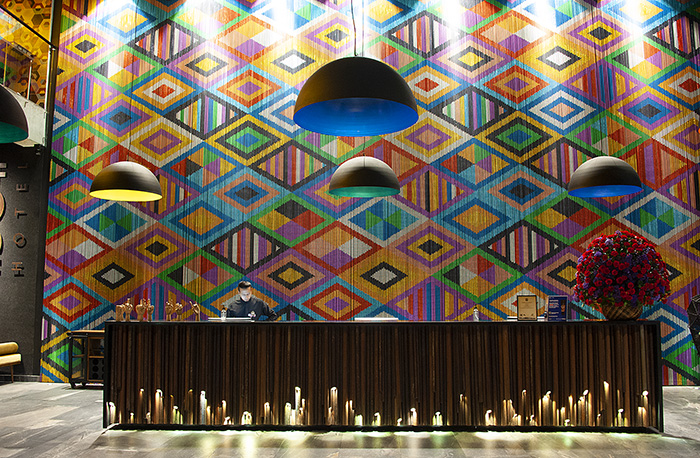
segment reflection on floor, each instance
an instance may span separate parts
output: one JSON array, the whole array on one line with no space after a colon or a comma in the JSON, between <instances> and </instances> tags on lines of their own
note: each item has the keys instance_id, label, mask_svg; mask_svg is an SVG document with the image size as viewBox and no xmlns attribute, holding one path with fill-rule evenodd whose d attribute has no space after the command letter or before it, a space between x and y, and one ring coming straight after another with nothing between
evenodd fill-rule
<instances>
[{"instance_id":1,"label":"reflection on floor","mask_svg":"<svg viewBox=\"0 0 700 458\"><path fill-rule=\"evenodd\" d=\"M251 457L335 457L339 458L406 457L463 457L467 456L504 457L550 456L565 457L633 456L638 457L700 456L700 389L692 387L668 387L664 389L665 433L661 435L647 434L557 433L322 433L296 432L218 432L134 431L103 430L101 420L102 393L98 390L72 390L67 384L17 383L0 385L0 457L125 456L209 457L222 456Z\"/></svg>"}]
</instances>

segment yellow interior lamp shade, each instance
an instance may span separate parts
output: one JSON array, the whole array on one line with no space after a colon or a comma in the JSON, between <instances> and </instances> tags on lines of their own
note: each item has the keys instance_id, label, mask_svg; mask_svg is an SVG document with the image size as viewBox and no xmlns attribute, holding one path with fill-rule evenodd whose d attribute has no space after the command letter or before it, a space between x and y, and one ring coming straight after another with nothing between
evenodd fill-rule
<instances>
[{"instance_id":1,"label":"yellow interior lamp shade","mask_svg":"<svg viewBox=\"0 0 700 458\"><path fill-rule=\"evenodd\" d=\"M23 109L15 97L4 86L0 85L0 143L11 143L23 140L28 137L28 126L26 117Z\"/></svg>"},{"instance_id":2,"label":"yellow interior lamp shade","mask_svg":"<svg viewBox=\"0 0 700 458\"><path fill-rule=\"evenodd\" d=\"M123 161L106 166L95 178L90 189L90 196L107 200L120 201L141 202L154 201L162 198L162 192L159 181L150 170L142 165L128 161Z\"/></svg>"}]
</instances>

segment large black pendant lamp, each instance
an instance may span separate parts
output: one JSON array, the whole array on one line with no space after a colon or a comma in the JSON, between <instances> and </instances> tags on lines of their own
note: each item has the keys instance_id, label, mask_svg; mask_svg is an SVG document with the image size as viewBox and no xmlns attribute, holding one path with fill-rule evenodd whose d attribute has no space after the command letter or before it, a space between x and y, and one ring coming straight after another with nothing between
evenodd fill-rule
<instances>
[{"instance_id":1,"label":"large black pendant lamp","mask_svg":"<svg viewBox=\"0 0 700 458\"><path fill-rule=\"evenodd\" d=\"M314 73L303 86L296 101L294 119L297 124L308 130L319 133L340 136L369 136L386 134L402 130L414 124L418 120L417 107L414 96L405 80L393 69L381 61L358 56L339 59L326 65ZM335 196L356 197L378 197L399 194L400 187L397 177L391 168L381 160L370 157L356 157L341 164L332 176L328 193Z\"/></svg>"},{"instance_id":2,"label":"large black pendant lamp","mask_svg":"<svg viewBox=\"0 0 700 458\"><path fill-rule=\"evenodd\" d=\"M403 130L418 122L417 105L412 91L401 75L392 68L381 61L357 55L357 31L355 26L354 3L350 3L355 39L355 56L335 60L318 69L304 84L296 100L293 119L300 127L310 131L328 135L353 137L383 135ZM335 196L358 197L373 197L396 195L400 189L399 181L392 169L385 163L378 159L370 157L356 157L340 165L331 178L328 193Z\"/></svg>"},{"instance_id":3,"label":"large black pendant lamp","mask_svg":"<svg viewBox=\"0 0 700 458\"><path fill-rule=\"evenodd\" d=\"M0 85L0 143L11 143L23 140L28 137L28 126L26 117L23 109L15 97L4 86Z\"/></svg>"},{"instance_id":4,"label":"large black pendant lamp","mask_svg":"<svg viewBox=\"0 0 700 458\"><path fill-rule=\"evenodd\" d=\"M417 107L414 96L405 80L394 70L383 62L363 57L348 57L331 62L314 73L303 86L296 101L294 119L297 124L310 131L337 136L368 136L385 134L402 130L414 124L418 120ZM387 164L376 158L362 156L351 159L340 165L331 178L328 193L335 196L354 197L379 197L399 194L400 185L394 172Z\"/></svg>"},{"instance_id":5,"label":"large black pendant lamp","mask_svg":"<svg viewBox=\"0 0 700 458\"><path fill-rule=\"evenodd\" d=\"M300 91L295 106L293 120L301 127L312 132L340 136L369 136L386 134L406 129L417 122L418 117L416 101L410 88L406 82L393 68L378 60L357 56L338 59L323 66L308 79Z\"/></svg>"},{"instance_id":6,"label":"large black pendant lamp","mask_svg":"<svg viewBox=\"0 0 700 458\"><path fill-rule=\"evenodd\" d=\"M642 183L636 171L630 164L619 158L607 156L598 156L585 162L574 171L568 184L568 191L572 196L587 198L614 197L628 195L642 191Z\"/></svg>"},{"instance_id":7,"label":"large black pendant lamp","mask_svg":"<svg viewBox=\"0 0 700 458\"><path fill-rule=\"evenodd\" d=\"M97 174L90 188L90 196L106 200L139 202L155 201L162 198L162 192L159 181L150 170L138 163L127 161L112 163Z\"/></svg>"}]
</instances>

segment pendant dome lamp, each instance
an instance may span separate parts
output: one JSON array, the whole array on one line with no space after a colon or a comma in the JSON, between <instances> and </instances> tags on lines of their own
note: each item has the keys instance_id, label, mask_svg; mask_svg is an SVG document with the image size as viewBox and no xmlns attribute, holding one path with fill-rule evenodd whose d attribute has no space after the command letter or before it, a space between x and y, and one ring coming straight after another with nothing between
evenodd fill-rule
<instances>
[{"instance_id":1,"label":"pendant dome lamp","mask_svg":"<svg viewBox=\"0 0 700 458\"><path fill-rule=\"evenodd\" d=\"M585 198L616 197L630 195L642 191L642 183L635 169L624 160L608 155L607 144L604 144L605 155L592 158L581 164L572 174L567 187L568 193L573 196ZM604 113L610 109L611 105L610 95L615 93L614 84L606 79L595 84L600 84L600 96L598 102ZM594 55L597 68L601 75L606 73L602 66L604 62L604 56L598 54L598 50L594 48ZM603 123L608 118L603 117Z\"/></svg>"},{"instance_id":2,"label":"pendant dome lamp","mask_svg":"<svg viewBox=\"0 0 700 458\"><path fill-rule=\"evenodd\" d=\"M357 33L353 0L350 4L354 34L354 56L337 59L326 64L309 77L299 92L295 105L293 119L300 127L313 132L330 135L356 137L382 135L404 130L417 122L418 118L417 104L410 88L401 75L388 65L378 60L359 56L357 50ZM331 177L328 193L335 196L354 197L378 197L399 194L400 185L394 172L387 164L377 158L361 156L349 160L339 166Z\"/></svg>"},{"instance_id":3,"label":"pendant dome lamp","mask_svg":"<svg viewBox=\"0 0 700 458\"><path fill-rule=\"evenodd\" d=\"M96 198L118 201L143 202L154 201L162 198L162 191L157 178L149 169L138 163L127 161L121 161L110 165L101 170L93 181L90 190L90 195Z\"/></svg>"},{"instance_id":4,"label":"pendant dome lamp","mask_svg":"<svg viewBox=\"0 0 700 458\"><path fill-rule=\"evenodd\" d=\"M354 197L381 197L399 194L400 185L395 173L385 162L373 157L359 156L345 162L338 167L331 178L328 193L335 196Z\"/></svg>"},{"instance_id":5,"label":"pendant dome lamp","mask_svg":"<svg viewBox=\"0 0 700 458\"><path fill-rule=\"evenodd\" d=\"M300 91L295 104L293 119L300 127L313 132L338 136L371 136L391 133L406 129L418 121L417 105L413 93L401 75L388 65L378 60L359 56L353 56L335 60L323 66L308 79Z\"/></svg>"},{"instance_id":6,"label":"pendant dome lamp","mask_svg":"<svg viewBox=\"0 0 700 458\"><path fill-rule=\"evenodd\" d=\"M583 163L574 171L568 184L568 191L570 195L586 198L613 197L628 195L642 191L642 183L636 171L630 164L619 158L608 156L598 156Z\"/></svg>"},{"instance_id":7,"label":"pendant dome lamp","mask_svg":"<svg viewBox=\"0 0 700 458\"><path fill-rule=\"evenodd\" d=\"M14 96L4 86L0 85L0 143L11 143L23 140L28 137L28 126L26 117L23 108Z\"/></svg>"}]
</instances>

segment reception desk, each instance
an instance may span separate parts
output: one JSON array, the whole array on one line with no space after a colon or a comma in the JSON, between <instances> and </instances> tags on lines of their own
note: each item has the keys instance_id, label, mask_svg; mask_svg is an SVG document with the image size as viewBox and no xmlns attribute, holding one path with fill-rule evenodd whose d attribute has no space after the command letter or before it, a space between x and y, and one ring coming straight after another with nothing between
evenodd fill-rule
<instances>
[{"instance_id":1,"label":"reception desk","mask_svg":"<svg viewBox=\"0 0 700 458\"><path fill-rule=\"evenodd\" d=\"M230 323L210 322L107 322L106 327L106 368L104 394L104 426L115 424L131 428L159 428L380 429L503 429L540 430L565 429L590 430L663 431L660 338L659 322L577 322L573 323L519 322L260 322Z\"/></svg>"}]
</instances>

